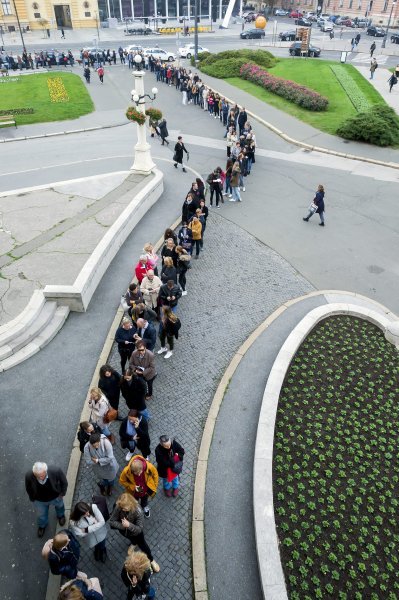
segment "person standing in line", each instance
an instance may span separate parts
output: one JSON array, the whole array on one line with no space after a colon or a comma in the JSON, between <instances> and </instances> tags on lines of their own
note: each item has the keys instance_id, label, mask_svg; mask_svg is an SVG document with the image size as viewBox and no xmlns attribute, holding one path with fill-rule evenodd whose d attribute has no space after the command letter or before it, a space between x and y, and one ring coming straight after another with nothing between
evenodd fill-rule
<instances>
[{"instance_id":1,"label":"person standing in line","mask_svg":"<svg viewBox=\"0 0 399 600\"><path fill-rule=\"evenodd\" d=\"M239 128L239 134L241 137L243 130L244 126L248 119L248 117L244 106L239 112L238 114L238 118L237 120Z\"/></svg>"},{"instance_id":2,"label":"person standing in line","mask_svg":"<svg viewBox=\"0 0 399 600\"><path fill-rule=\"evenodd\" d=\"M123 493L117 500L109 522L111 529L117 529L121 535L130 541L132 545L137 545L140 549L149 559L153 572L157 573L161 570L158 564L154 559L151 550L145 540L143 531L144 527L144 523L143 512L139 504L132 494L128 493Z\"/></svg>"},{"instance_id":3,"label":"person standing in line","mask_svg":"<svg viewBox=\"0 0 399 600\"><path fill-rule=\"evenodd\" d=\"M128 450L125 458L129 463L136 448L141 452L144 458L148 459L151 453L150 446L150 438L148 432L148 422L144 417L140 416L138 411L132 408L129 412L127 417L122 421L119 432L121 447Z\"/></svg>"},{"instance_id":4,"label":"person standing in line","mask_svg":"<svg viewBox=\"0 0 399 600\"><path fill-rule=\"evenodd\" d=\"M121 391L128 408L137 410L139 415L143 417L148 421L150 418L150 414L147 408L146 401L147 385L143 377L139 376L132 369L128 368L123 376L121 380Z\"/></svg>"},{"instance_id":5,"label":"person standing in line","mask_svg":"<svg viewBox=\"0 0 399 600\"><path fill-rule=\"evenodd\" d=\"M189 158L189 154L184 144L182 136L178 136L178 140L175 146L173 159L174 161L174 165L176 169L178 168L178 164L180 164L183 172L187 172L186 171L183 161L183 153L185 152L187 157L187 161Z\"/></svg>"},{"instance_id":6,"label":"person standing in line","mask_svg":"<svg viewBox=\"0 0 399 600\"><path fill-rule=\"evenodd\" d=\"M136 345L136 350L133 351L129 362L129 366L134 372L138 376L143 378L147 386L147 394L145 397L146 400L151 400L153 393L153 382L157 375L155 365L155 359L154 354L147 349L145 342L139 341Z\"/></svg>"},{"instance_id":7,"label":"person standing in line","mask_svg":"<svg viewBox=\"0 0 399 600\"><path fill-rule=\"evenodd\" d=\"M107 555L106 546L107 529L105 523L104 517L96 504L89 504L79 500L75 505L70 515L70 525L72 533L88 548L94 548L94 556L95 560L105 563Z\"/></svg>"},{"instance_id":8,"label":"person standing in line","mask_svg":"<svg viewBox=\"0 0 399 600\"><path fill-rule=\"evenodd\" d=\"M59 467L49 466L43 462L35 462L31 471L27 472L25 476L25 488L31 502L34 503L37 511L38 537L42 538L48 523L48 512L50 506L54 506L59 524L65 526L65 510L63 498L65 495L68 487L68 483L65 475Z\"/></svg>"},{"instance_id":9,"label":"person standing in line","mask_svg":"<svg viewBox=\"0 0 399 600\"><path fill-rule=\"evenodd\" d=\"M163 311L162 324L162 329L160 326L159 338L160 336L161 346L160 350L158 350L158 354L166 353L164 357L165 359L169 359L173 355L174 343L174 338L178 339L178 333L181 327L181 322L177 316L170 307L164 307ZM169 346L169 351L166 345L166 340Z\"/></svg>"},{"instance_id":10,"label":"person standing in line","mask_svg":"<svg viewBox=\"0 0 399 600\"><path fill-rule=\"evenodd\" d=\"M156 461L158 473L163 481L163 487L165 496L170 497L177 497L180 483L179 477L182 465L175 466L182 462L185 453L184 449L174 438L173 442L170 437L166 435L162 435L159 439L159 443L155 450Z\"/></svg>"},{"instance_id":11,"label":"person standing in line","mask_svg":"<svg viewBox=\"0 0 399 600\"><path fill-rule=\"evenodd\" d=\"M372 79L374 78L374 74L378 66L377 62L375 58L372 58L370 66L370 79Z\"/></svg>"},{"instance_id":12,"label":"person standing in line","mask_svg":"<svg viewBox=\"0 0 399 600\"><path fill-rule=\"evenodd\" d=\"M104 600L99 580L98 578L88 578L85 574L80 572L79 574L79 578L67 581L60 589L57 600Z\"/></svg>"},{"instance_id":13,"label":"person standing in line","mask_svg":"<svg viewBox=\"0 0 399 600\"><path fill-rule=\"evenodd\" d=\"M120 476L119 481L120 485L137 500L139 501L144 512L145 518L150 518L150 510L148 506L148 499L156 496L159 479L158 473L154 465L140 455L134 455L127 466L123 470Z\"/></svg>"},{"instance_id":14,"label":"person standing in line","mask_svg":"<svg viewBox=\"0 0 399 600\"><path fill-rule=\"evenodd\" d=\"M86 464L93 467L95 474L101 479L97 484L100 489L101 494L111 496L116 476L119 469L119 465L114 457L112 445L108 439L103 434L93 433L90 438L84 449L84 456Z\"/></svg>"},{"instance_id":15,"label":"person standing in line","mask_svg":"<svg viewBox=\"0 0 399 600\"><path fill-rule=\"evenodd\" d=\"M70 579L75 579L80 574L77 567L80 556L80 545L78 541L70 530L62 530L54 536L54 538L47 541L42 550L42 556L47 558L51 573L55 575L60 575Z\"/></svg>"},{"instance_id":16,"label":"person standing in line","mask_svg":"<svg viewBox=\"0 0 399 600\"><path fill-rule=\"evenodd\" d=\"M181 246L177 246L176 251L178 255L178 264L177 268L178 276L178 282L182 290L182 296L187 295L186 286L186 273L190 266L191 255Z\"/></svg>"},{"instance_id":17,"label":"person standing in line","mask_svg":"<svg viewBox=\"0 0 399 600\"><path fill-rule=\"evenodd\" d=\"M157 312L158 308L157 301L159 291L162 283L159 277L155 275L153 270L149 270L146 277L142 281L140 289L142 293L145 305L149 308L154 310Z\"/></svg>"},{"instance_id":18,"label":"person standing in line","mask_svg":"<svg viewBox=\"0 0 399 600\"><path fill-rule=\"evenodd\" d=\"M195 259L199 258L201 238L202 238L202 225L197 215L194 215L188 227L192 230L193 242L195 245L196 251L195 255ZM218 203L217 206L218 208Z\"/></svg>"},{"instance_id":19,"label":"person standing in line","mask_svg":"<svg viewBox=\"0 0 399 600\"><path fill-rule=\"evenodd\" d=\"M193 242L192 237L192 231L187 226L187 220L184 220L180 229L178 233L178 240L181 247L185 250L191 255ZM192 213L192 215L194 214L196 213ZM176 250L177 253L177 247Z\"/></svg>"},{"instance_id":20,"label":"person standing in line","mask_svg":"<svg viewBox=\"0 0 399 600\"><path fill-rule=\"evenodd\" d=\"M173 259L168 256L164 258L161 275L161 280L163 284L167 282L167 281L171 279L176 283L177 283L177 270L175 266L174 267Z\"/></svg>"},{"instance_id":21,"label":"person standing in line","mask_svg":"<svg viewBox=\"0 0 399 600\"><path fill-rule=\"evenodd\" d=\"M128 589L127 600L132 600L135 598L151 600L155 597L155 590L150 586L151 569L151 565L149 560L145 553L136 551L135 552L133 546L128 547L128 555L126 559L122 570L121 577L124 584Z\"/></svg>"},{"instance_id":22,"label":"person standing in line","mask_svg":"<svg viewBox=\"0 0 399 600\"><path fill-rule=\"evenodd\" d=\"M215 168L212 173L210 173L207 179L207 182L210 188L210 206L213 207L213 197L215 193L216 207L219 208L219 201L223 203L224 202L223 198L222 193L223 186L220 171Z\"/></svg>"},{"instance_id":23,"label":"person standing in line","mask_svg":"<svg viewBox=\"0 0 399 600\"><path fill-rule=\"evenodd\" d=\"M370 47L370 56L372 59L373 55L373 54L376 49L376 44L373 40L373 42Z\"/></svg>"},{"instance_id":24,"label":"person standing in line","mask_svg":"<svg viewBox=\"0 0 399 600\"><path fill-rule=\"evenodd\" d=\"M82 453L84 452L84 448L86 444L89 440L92 433L100 433L101 435L101 430L99 426L95 423L91 423L88 421L82 421L80 425L79 429L77 433L77 437L79 441L80 452Z\"/></svg>"},{"instance_id":25,"label":"person standing in line","mask_svg":"<svg viewBox=\"0 0 399 600\"><path fill-rule=\"evenodd\" d=\"M232 191L232 198L229 198L229 201L234 202L241 202L240 189L239 185L240 181L241 170L240 169L239 162L235 161L233 165L231 173L230 184Z\"/></svg>"},{"instance_id":26,"label":"person standing in line","mask_svg":"<svg viewBox=\"0 0 399 600\"><path fill-rule=\"evenodd\" d=\"M120 383L121 377L120 373L115 370L111 365L105 363L100 369L99 376L98 387L104 394L107 398L111 407L118 411L120 395ZM116 419L121 421L122 417L118 414Z\"/></svg>"},{"instance_id":27,"label":"person standing in line","mask_svg":"<svg viewBox=\"0 0 399 600\"><path fill-rule=\"evenodd\" d=\"M307 216L302 218L305 221L309 221L309 220L313 214L318 213L320 217L320 221L319 226L325 226L324 217L324 213L325 209L324 198L325 193L323 185L319 185L314 199L309 209L309 212Z\"/></svg>"},{"instance_id":28,"label":"person standing in line","mask_svg":"<svg viewBox=\"0 0 399 600\"><path fill-rule=\"evenodd\" d=\"M110 407L109 401L100 388L91 388L89 394L89 400L88 402L90 410L90 422L97 424L100 428L102 433L109 439L112 444L114 444L115 440L114 436L109 429L108 425L105 421L107 413Z\"/></svg>"},{"instance_id":29,"label":"person standing in line","mask_svg":"<svg viewBox=\"0 0 399 600\"><path fill-rule=\"evenodd\" d=\"M153 352L155 347L156 341L156 329L152 323L143 318L138 318L136 322L136 329L135 338L136 342L143 340L146 344L149 351Z\"/></svg>"},{"instance_id":30,"label":"person standing in line","mask_svg":"<svg viewBox=\"0 0 399 600\"><path fill-rule=\"evenodd\" d=\"M126 362L130 360L130 358L135 346L135 341L134 337L135 331L133 327L132 321L128 318L124 317L121 324L117 330L115 336L115 341L118 345L118 351L120 356L121 372L123 373L125 369Z\"/></svg>"}]
</instances>

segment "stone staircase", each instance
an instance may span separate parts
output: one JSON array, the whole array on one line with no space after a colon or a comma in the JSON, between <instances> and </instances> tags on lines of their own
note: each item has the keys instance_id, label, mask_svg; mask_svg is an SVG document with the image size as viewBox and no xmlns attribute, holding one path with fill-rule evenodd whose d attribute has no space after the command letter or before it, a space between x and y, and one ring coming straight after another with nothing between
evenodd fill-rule
<instances>
[{"instance_id":1,"label":"stone staircase","mask_svg":"<svg viewBox=\"0 0 399 600\"><path fill-rule=\"evenodd\" d=\"M14 319L0 328L0 372L7 370L17 365L33 355L50 342L63 325L70 311L69 306L58 306L56 301L50 301L45 298L42 290L36 290L26 308Z\"/></svg>"}]
</instances>

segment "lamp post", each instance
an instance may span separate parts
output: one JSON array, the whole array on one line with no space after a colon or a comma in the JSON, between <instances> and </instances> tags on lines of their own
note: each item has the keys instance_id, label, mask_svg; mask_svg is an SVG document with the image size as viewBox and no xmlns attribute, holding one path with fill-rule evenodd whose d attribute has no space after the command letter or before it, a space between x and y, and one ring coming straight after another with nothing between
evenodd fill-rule
<instances>
[{"instance_id":1,"label":"lamp post","mask_svg":"<svg viewBox=\"0 0 399 600\"><path fill-rule=\"evenodd\" d=\"M21 27L19 17L17 8L15 0L14 0L13 4L14 4L15 13L17 21L21 39L22 42L23 52L26 52L26 47L25 45Z\"/></svg>"},{"instance_id":2,"label":"lamp post","mask_svg":"<svg viewBox=\"0 0 399 600\"><path fill-rule=\"evenodd\" d=\"M197 66L198 58L198 0L194 0L194 16L195 20L194 29L194 52L195 66Z\"/></svg>"},{"instance_id":3,"label":"lamp post","mask_svg":"<svg viewBox=\"0 0 399 600\"><path fill-rule=\"evenodd\" d=\"M394 7L396 6L397 0L393 0L392 3L390 14L384 37L382 43L381 48L385 48L386 44L387 37L388 35L388 31L390 26L392 15Z\"/></svg>"},{"instance_id":4,"label":"lamp post","mask_svg":"<svg viewBox=\"0 0 399 600\"><path fill-rule=\"evenodd\" d=\"M148 175L155 166L151 156L151 147L146 138L146 126L145 123L142 125L137 124L137 142L135 146L135 155L133 164L131 170L135 172ZM152 88L152 96L145 94L144 85L144 78L145 72L142 68L142 59L141 55L137 54L134 59L136 69L133 73L135 87L131 92L131 99L136 105L138 111L145 114L145 99L146 97L153 101L157 95L158 91L156 87Z\"/></svg>"}]
</instances>

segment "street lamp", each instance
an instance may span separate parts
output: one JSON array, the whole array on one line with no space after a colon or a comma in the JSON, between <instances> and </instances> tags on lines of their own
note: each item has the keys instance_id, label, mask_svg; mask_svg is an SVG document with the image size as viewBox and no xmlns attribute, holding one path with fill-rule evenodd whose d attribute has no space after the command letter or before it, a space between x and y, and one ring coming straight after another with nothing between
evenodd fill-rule
<instances>
[{"instance_id":1,"label":"street lamp","mask_svg":"<svg viewBox=\"0 0 399 600\"><path fill-rule=\"evenodd\" d=\"M389 18L385 33L385 35L382 42L381 48L385 48L386 44L387 37L388 35L388 31L390 26L392 15L394 7L396 6L397 0L393 0L392 4Z\"/></svg>"},{"instance_id":2,"label":"street lamp","mask_svg":"<svg viewBox=\"0 0 399 600\"><path fill-rule=\"evenodd\" d=\"M135 146L135 152L134 161L131 170L135 172L147 175L150 174L155 165L151 156L151 148L146 139L146 123L142 125L137 124L137 142ZM133 72L134 82L134 88L131 92L131 99L136 105L139 112L145 113L145 98L147 97L152 101L156 96L158 92L157 88L152 88L153 97L145 93L144 84L144 78L145 72L142 68L142 64L143 60L141 55L137 54L134 58L136 68Z\"/></svg>"},{"instance_id":3,"label":"street lamp","mask_svg":"<svg viewBox=\"0 0 399 600\"><path fill-rule=\"evenodd\" d=\"M13 5L14 3L14 8L17 21L23 48L23 52L27 53L26 52L26 47L25 45L21 27L18 13L16 5L16 1L14 0Z\"/></svg>"}]
</instances>

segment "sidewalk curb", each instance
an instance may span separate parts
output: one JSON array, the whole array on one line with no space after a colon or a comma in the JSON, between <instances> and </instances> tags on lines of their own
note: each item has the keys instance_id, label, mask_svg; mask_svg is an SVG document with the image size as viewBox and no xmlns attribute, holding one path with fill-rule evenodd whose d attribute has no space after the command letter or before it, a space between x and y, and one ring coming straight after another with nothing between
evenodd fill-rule
<instances>
[{"instance_id":1,"label":"sidewalk curb","mask_svg":"<svg viewBox=\"0 0 399 600\"><path fill-rule=\"evenodd\" d=\"M384 309L383 305L358 293L338 290L318 290L296 298L289 300L281 305L256 328L239 348L233 356L220 381L211 404L204 427L198 456L194 487L192 525L192 551L194 588L195 600L209 600L208 591L206 566L205 525L204 509L205 503L206 479L209 456L214 430L222 402L231 380L242 359L253 344L266 329L291 306L315 296L324 296L328 294L342 295L360 298L365 300Z\"/></svg>"},{"instance_id":2,"label":"sidewalk curb","mask_svg":"<svg viewBox=\"0 0 399 600\"><path fill-rule=\"evenodd\" d=\"M129 125L129 122L123 122L115 124L98 126L66 131L43 134L34 135L30 136L24 136L15 138L5 139L7 138L0 139L0 143L6 143L29 140L45 138L87 132L118 127Z\"/></svg>"},{"instance_id":3,"label":"sidewalk curb","mask_svg":"<svg viewBox=\"0 0 399 600\"><path fill-rule=\"evenodd\" d=\"M98 378L98 373L101 366L106 363L114 341L115 332L124 314L123 309L119 306L106 337L105 341L94 371L79 419L79 423L85 420L89 420L89 411L87 402L89 391L92 387L96 387ZM72 509L72 505L81 457L79 442L75 434L66 476L68 483L68 487L67 492L64 498L66 524L62 527L57 523L56 534L62 529L68 527L70 513ZM58 596L61 583L61 576L54 576L49 572L46 594L44 600L55 600ZM163 237L158 240L154 246L156 252L162 245L164 241ZM171 229L176 229L181 221L180 217L171 225Z\"/></svg>"},{"instance_id":4,"label":"sidewalk curb","mask_svg":"<svg viewBox=\"0 0 399 600\"><path fill-rule=\"evenodd\" d=\"M251 111L247 109L247 114L287 142L310 151L314 151L347 159L374 164L399 170L399 163L383 161L378 159L374 159L366 157L338 151L322 147L312 145L293 138L272 124ZM231 104L236 104L236 102L220 92L212 86L211 86L213 90L223 98L224 98Z\"/></svg>"}]
</instances>

